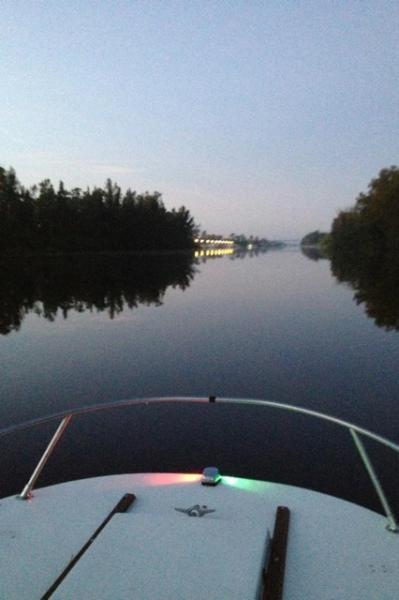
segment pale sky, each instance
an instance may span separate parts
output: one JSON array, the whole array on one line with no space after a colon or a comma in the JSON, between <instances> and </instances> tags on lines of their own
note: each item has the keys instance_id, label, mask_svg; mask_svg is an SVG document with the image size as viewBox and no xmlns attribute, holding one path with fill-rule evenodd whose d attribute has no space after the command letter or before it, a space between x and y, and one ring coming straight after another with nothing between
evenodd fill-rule
<instances>
[{"instance_id":1,"label":"pale sky","mask_svg":"<svg viewBox=\"0 0 399 600\"><path fill-rule=\"evenodd\" d=\"M0 26L0 166L14 167L21 182L28 186L48 177L57 185L62 179L67 187L102 185L109 176L125 189L160 191L168 208L186 205L202 228L213 234L246 233L277 239L298 238L315 229L328 230L338 210L350 206L382 168L399 162L399 2L384 0L290 0L180 0L78 1L2 0Z\"/></svg>"}]
</instances>

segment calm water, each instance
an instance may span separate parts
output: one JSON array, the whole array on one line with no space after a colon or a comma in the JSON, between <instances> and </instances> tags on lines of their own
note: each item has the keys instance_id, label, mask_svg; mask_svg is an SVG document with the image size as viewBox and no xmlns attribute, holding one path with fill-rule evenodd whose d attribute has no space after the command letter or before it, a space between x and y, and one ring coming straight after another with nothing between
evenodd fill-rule
<instances>
[{"instance_id":1,"label":"calm water","mask_svg":"<svg viewBox=\"0 0 399 600\"><path fill-rule=\"evenodd\" d=\"M175 395L250 397L300 405L348 419L399 442L399 333L378 327L365 311L365 305L354 302L354 290L333 278L328 260L311 260L296 249L286 249L253 256L221 257L193 261L187 256L85 259L80 258L2 265L0 301L0 422L2 427L58 411L131 397ZM89 474L150 470L197 470L207 464L218 464L225 473L290 482L325 491L377 508L373 492L347 434L328 424L264 409L213 406L149 407L96 415L73 424L42 477L41 484ZM2 440L2 493L13 493L23 484L51 428ZM367 444L390 494L398 496L393 481L398 459L389 451Z\"/></svg>"}]
</instances>

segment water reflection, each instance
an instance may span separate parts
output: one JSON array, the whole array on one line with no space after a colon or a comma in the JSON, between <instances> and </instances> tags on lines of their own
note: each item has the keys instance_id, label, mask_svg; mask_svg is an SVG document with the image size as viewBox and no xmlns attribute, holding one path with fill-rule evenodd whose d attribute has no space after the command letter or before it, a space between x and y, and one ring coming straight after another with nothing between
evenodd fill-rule
<instances>
[{"instance_id":1,"label":"water reflection","mask_svg":"<svg viewBox=\"0 0 399 600\"><path fill-rule=\"evenodd\" d=\"M199 249L194 252L194 256L197 258L215 258L234 254L234 248L220 248L212 249L208 248L206 249Z\"/></svg>"},{"instance_id":2,"label":"water reflection","mask_svg":"<svg viewBox=\"0 0 399 600\"><path fill-rule=\"evenodd\" d=\"M359 305L364 303L366 314L373 319L377 326L381 327L388 331L393 330L399 330L399 257L390 254L383 257L376 256L367 260L357 261L346 256L333 255L331 262L331 269L338 281L349 283L355 291L354 301Z\"/></svg>"},{"instance_id":3,"label":"water reflection","mask_svg":"<svg viewBox=\"0 0 399 600\"><path fill-rule=\"evenodd\" d=\"M5 335L20 328L25 316L33 312L52 322L60 312L65 319L71 310L81 312L88 310L106 311L112 319L126 307L132 309L141 304L161 306L166 289L170 286L186 290L195 275L195 265L193 256L189 252L171 255L136 256L128 255L105 255L20 258L0 261L0 334Z\"/></svg>"},{"instance_id":4,"label":"water reflection","mask_svg":"<svg viewBox=\"0 0 399 600\"><path fill-rule=\"evenodd\" d=\"M399 330L399 257L393 253L388 253L383 255L365 256L356 256L336 251L332 256L328 257L317 247L305 247L301 246L302 254L313 261L317 261L324 258L330 258L332 273L340 283L348 283L355 291L353 298L357 305L364 304L366 314L374 321L376 325L388 331Z\"/></svg>"},{"instance_id":5,"label":"water reflection","mask_svg":"<svg viewBox=\"0 0 399 600\"><path fill-rule=\"evenodd\" d=\"M327 257L318 246L301 246L300 248L303 255L312 260L317 261L321 259L326 259Z\"/></svg>"},{"instance_id":6,"label":"water reflection","mask_svg":"<svg viewBox=\"0 0 399 600\"><path fill-rule=\"evenodd\" d=\"M194 256L202 262L206 262L206 260L216 258L227 257L231 260L248 258L252 258L268 252L273 249L269 247L255 246L249 247L221 248L205 248L195 251Z\"/></svg>"}]
</instances>

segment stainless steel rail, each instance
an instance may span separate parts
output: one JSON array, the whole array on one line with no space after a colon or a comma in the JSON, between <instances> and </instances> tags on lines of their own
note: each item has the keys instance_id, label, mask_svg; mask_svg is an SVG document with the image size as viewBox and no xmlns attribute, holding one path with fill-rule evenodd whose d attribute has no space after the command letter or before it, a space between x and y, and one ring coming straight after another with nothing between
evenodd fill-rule
<instances>
[{"instance_id":1,"label":"stainless steel rail","mask_svg":"<svg viewBox=\"0 0 399 600\"><path fill-rule=\"evenodd\" d=\"M58 427L40 460L33 472L28 482L19 496L20 499L27 499L31 497L33 488L35 483L44 467L47 461L50 457L57 443L61 438L71 419L72 419L72 415L67 415L69 416L64 417Z\"/></svg>"},{"instance_id":2,"label":"stainless steel rail","mask_svg":"<svg viewBox=\"0 0 399 600\"><path fill-rule=\"evenodd\" d=\"M170 403L178 404L191 403L212 403L223 404L252 405L279 409L302 414L330 422L347 429L350 433L356 448L364 464L387 517L387 530L394 532L399 532L398 522L389 504L375 470L362 442L359 436L363 436L378 442L399 453L399 445L382 436L344 420L312 410L296 406L264 400L249 399L217 398L212 396L208 398L202 397L158 397L143 399L133 399L116 402L85 407L65 413L58 413L48 416L5 428L0 430L0 437L35 426L61 419L60 423L50 442L26 485L18 498L26 499L32 496L32 490L39 476L51 454L55 446L62 436L72 418L80 415L112 409L136 405L144 405Z\"/></svg>"},{"instance_id":3,"label":"stainless steel rail","mask_svg":"<svg viewBox=\"0 0 399 600\"><path fill-rule=\"evenodd\" d=\"M398 526L395 517L386 497L377 475L374 469L363 444L357 433L351 428L350 431L351 434L357 449L362 459L371 480L386 514L388 523L387 524L387 529L394 532L398 532Z\"/></svg>"}]
</instances>

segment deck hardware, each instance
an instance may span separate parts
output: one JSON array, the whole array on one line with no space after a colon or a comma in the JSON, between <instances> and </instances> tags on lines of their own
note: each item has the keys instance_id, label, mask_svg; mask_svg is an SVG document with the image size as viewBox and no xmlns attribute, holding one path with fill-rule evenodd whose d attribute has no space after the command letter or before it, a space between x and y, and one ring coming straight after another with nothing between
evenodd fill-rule
<instances>
[{"instance_id":1,"label":"deck hardware","mask_svg":"<svg viewBox=\"0 0 399 600\"><path fill-rule=\"evenodd\" d=\"M187 516L194 517L202 517L207 514L215 512L215 509L208 509L207 505L202 505L196 504L186 509L180 508L175 508L176 511L186 514Z\"/></svg>"},{"instance_id":2,"label":"deck hardware","mask_svg":"<svg viewBox=\"0 0 399 600\"><path fill-rule=\"evenodd\" d=\"M132 399L80 408L68 413L59 413L0 429L0 437L24 430L31 427L38 426L60 419L64 420L72 417L76 417L105 410L137 405L176 404L188 403L193 404L216 403L216 396L202 397L175 397L157 397L141 399ZM244 406L256 406L281 410L296 413L326 421L348 430L352 430L357 434L373 440L394 451L399 453L399 445L382 436L344 420L309 409L298 406L275 402L268 400L237 398L229 398L217 397L217 403L222 404ZM28 498L31 490L44 464L53 448L53 440L52 440L30 480L19 497ZM389 516L388 531L398 531L397 520ZM47 450L49 453L46 458Z\"/></svg>"},{"instance_id":3,"label":"deck hardware","mask_svg":"<svg viewBox=\"0 0 399 600\"><path fill-rule=\"evenodd\" d=\"M264 582L262 600L282 600L283 596L283 592L284 576L289 524L290 515L290 511L287 507L279 506L276 512L276 516L273 534L271 541L269 531L267 539L267 556L264 571Z\"/></svg>"},{"instance_id":4,"label":"deck hardware","mask_svg":"<svg viewBox=\"0 0 399 600\"><path fill-rule=\"evenodd\" d=\"M46 449L38 463L30 478L28 482L25 486L21 493L17 498L26 500L32 497L32 490L47 461L51 455L58 441L59 441L73 416L71 414L64 417L58 427Z\"/></svg>"},{"instance_id":5,"label":"deck hardware","mask_svg":"<svg viewBox=\"0 0 399 600\"><path fill-rule=\"evenodd\" d=\"M80 550L72 559L63 571L46 592L40 600L48 600L52 595L75 565L111 519L116 513L125 513L137 497L130 493L126 493L118 502L112 510Z\"/></svg>"},{"instance_id":6,"label":"deck hardware","mask_svg":"<svg viewBox=\"0 0 399 600\"><path fill-rule=\"evenodd\" d=\"M221 481L221 476L218 468L216 467L206 467L203 471L202 473L201 482L202 485L210 486L214 486L218 485Z\"/></svg>"}]
</instances>

